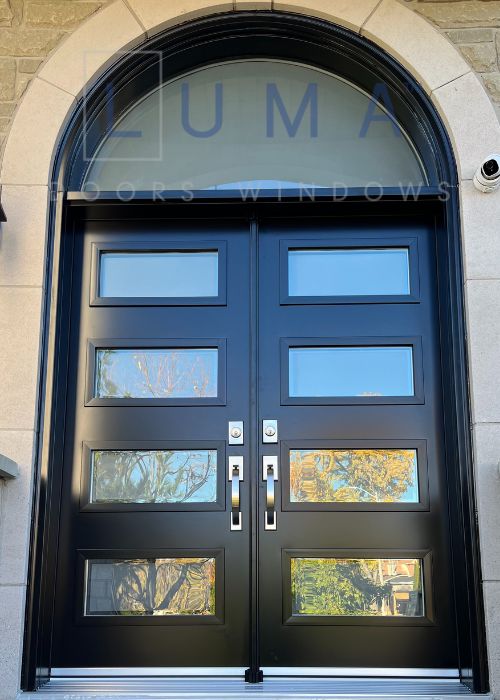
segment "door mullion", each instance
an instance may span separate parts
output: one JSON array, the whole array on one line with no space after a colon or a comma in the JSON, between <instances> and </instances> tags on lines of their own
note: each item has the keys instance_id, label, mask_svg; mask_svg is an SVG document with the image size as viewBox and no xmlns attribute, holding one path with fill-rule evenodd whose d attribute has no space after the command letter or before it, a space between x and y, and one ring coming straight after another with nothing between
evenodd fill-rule
<instances>
[{"instance_id":1,"label":"door mullion","mask_svg":"<svg viewBox=\"0 0 500 700\"><path fill-rule=\"evenodd\" d=\"M258 370L258 221L254 214L250 219L250 241L249 245L250 271L250 318L249 327L250 361L249 373L250 381L250 467L249 471L250 483L250 507L251 559L250 566L251 576L250 599L250 665L245 674L245 681L252 683L257 683L263 681L263 674L260 668L258 590L258 532L258 475L256 467L258 463L258 429L259 431L257 386Z\"/></svg>"}]
</instances>

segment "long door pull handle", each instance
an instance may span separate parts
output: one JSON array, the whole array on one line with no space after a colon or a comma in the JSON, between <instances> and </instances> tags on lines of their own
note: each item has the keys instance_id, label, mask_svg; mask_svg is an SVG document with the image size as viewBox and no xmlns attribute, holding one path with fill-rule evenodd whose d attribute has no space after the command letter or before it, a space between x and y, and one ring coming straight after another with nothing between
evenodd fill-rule
<instances>
[{"instance_id":1,"label":"long door pull handle","mask_svg":"<svg viewBox=\"0 0 500 700\"><path fill-rule=\"evenodd\" d=\"M231 484L231 503L230 526L230 530L235 531L242 530L242 516L240 508L240 482L243 481L243 456L230 456L229 459L228 477Z\"/></svg>"},{"instance_id":2,"label":"long door pull handle","mask_svg":"<svg viewBox=\"0 0 500 700\"><path fill-rule=\"evenodd\" d=\"M263 479L266 483L266 500L265 523L265 530L277 530L277 522L275 498L275 482L278 481L278 456L264 456L262 465L263 469Z\"/></svg>"}]
</instances>

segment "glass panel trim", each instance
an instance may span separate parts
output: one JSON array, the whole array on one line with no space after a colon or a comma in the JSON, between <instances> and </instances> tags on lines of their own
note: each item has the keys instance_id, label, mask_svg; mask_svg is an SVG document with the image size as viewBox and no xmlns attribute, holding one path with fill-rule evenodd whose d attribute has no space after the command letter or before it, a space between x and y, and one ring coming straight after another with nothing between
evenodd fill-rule
<instances>
[{"instance_id":1,"label":"glass panel trim","mask_svg":"<svg viewBox=\"0 0 500 700\"><path fill-rule=\"evenodd\" d=\"M178 251L113 251L101 252L99 268L99 297L104 298L196 298L217 297L219 293L218 274L218 251L202 251L180 250Z\"/></svg>"},{"instance_id":2,"label":"glass panel trim","mask_svg":"<svg viewBox=\"0 0 500 700\"><path fill-rule=\"evenodd\" d=\"M410 294L409 248L388 248L382 249L358 248L354 249L342 248L306 248L304 249L288 249L288 293L291 297L352 296L397 296Z\"/></svg>"},{"instance_id":3,"label":"glass panel trim","mask_svg":"<svg viewBox=\"0 0 500 700\"><path fill-rule=\"evenodd\" d=\"M211 557L204 558L198 557L186 558L177 557L173 558L123 559L87 559L85 569L85 616L215 616L215 579L216 571L215 558Z\"/></svg>"},{"instance_id":4,"label":"glass panel trim","mask_svg":"<svg viewBox=\"0 0 500 700\"><path fill-rule=\"evenodd\" d=\"M290 559L291 575L292 617L394 617L419 618L424 617L424 604L422 566L422 560L406 558L334 558L293 557Z\"/></svg>"},{"instance_id":5,"label":"glass panel trim","mask_svg":"<svg viewBox=\"0 0 500 700\"><path fill-rule=\"evenodd\" d=\"M306 346L306 347L289 347L289 397L385 397L414 396L413 361L413 346Z\"/></svg>"},{"instance_id":6,"label":"glass panel trim","mask_svg":"<svg viewBox=\"0 0 500 700\"><path fill-rule=\"evenodd\" d=\"M92 450L91 455L91 487L90 502L96 504L124 503L137 504L152 504L215 503L217 499L217 450Z\"/></svg>"},{"instance_id":7,"label":"glass panel trim","mask_svg":"<svg viewBox=\"0 0 500 700\"><path fill-rule=\"evenodd\" d=\"M331 449L290 449L289 454L290 476L290 503L419 503L418 468L417 449L373 449L333 448Z\"/></svg>"},{"instance_id":8,"label":"glass panel trim","mask_svg":"<svg viewBox=\"0 0 500 700\"><path fill-rule=\"evenodd\" d=\"M100 348L96 349L96 360L94 394L96 398L115 399L145 399L206 398L218 396L218 348L188 348L176 347L174 348Z\"/></svg>"}]
</instances>

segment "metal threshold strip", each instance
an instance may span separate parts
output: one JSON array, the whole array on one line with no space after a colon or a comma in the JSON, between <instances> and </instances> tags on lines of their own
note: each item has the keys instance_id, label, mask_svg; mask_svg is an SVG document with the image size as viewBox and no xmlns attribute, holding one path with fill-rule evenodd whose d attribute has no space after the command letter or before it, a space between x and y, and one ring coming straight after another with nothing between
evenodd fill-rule
<instances>
[{"instance_id":1,"label":"metal threshold strip","mask_svg":"<svg viewBox=\"0 0 500 700\"><path fill-rule=\"evenodd\" d=\"M19 694L18 700L92 700L120 698L124 700L203 700L242 700L251 696L265 700L343 700L355 700L359 698L389 698L393 700L403 700L409 698L413 700L449 700L469 698L492 699L491 695L475 695L456 678L419 678L303 677L273 677L265 679L263 683L253 685L247 684L241 678L227 677L123 677L84 677L64 677L54 678L37 692Z\"/></svg>"}]
</instances>

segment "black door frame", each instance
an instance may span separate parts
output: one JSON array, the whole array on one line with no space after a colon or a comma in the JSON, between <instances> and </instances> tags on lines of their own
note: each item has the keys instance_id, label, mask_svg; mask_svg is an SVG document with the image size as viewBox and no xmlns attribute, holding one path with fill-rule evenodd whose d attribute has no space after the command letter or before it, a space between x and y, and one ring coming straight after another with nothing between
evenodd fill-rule
<instances>
[{"instance_id":1,"label":"black door frame","mask_svg":"<svg viewBox=\"0 0 500 700\"><path fill-rule=\"evenodd\" d=\"M376 80L385 80L392 92L396 111L409 126L416 123L412 135L430 172L430 184L418 193L403 194L399 189L334 191L324 189L313 192L268 192L253 202L241 201L241 193L193 193L194 202L185 202L185 193L136 192L131 202L123 202L116 193L103 193L90 199L78 190L83 173L82 144L83 105L77 107L55 157L48 226L49 238L45 282L47 290L58 289L57 297L45 302L42 348L42 379L39 393L37 462L34 484L34 506L28 586L22 688L31 691L48 680L50 651L51 577L57 555L57 505L61 486L57 474L57 437L63 429L63 414L58 403L65 358L61 356L60 340L65 332L60 311L65 292L58 284L62 276L59 264L63 234L75 215L97 218L188 216L201 215L207 206L211 214L226 217L244 214L252 221L258 208L259 215L293 216L295 211L334 216L419 213L435 216L438 233L438 274L442 343L446 427L445 432L453 536L452 547L455 572L465 572L465 576L455 576L455 597L461 604L457 624L461 677L475 692L485 692L488 687L486 647L474 481L472 459L467 352L464 312L458 184L453 152L445 130L425 92L400 65L368 41L351 32L318 20L281 13L260 13L248 12L199 20L166 33L143 47L148 50L161 50L174 73L215 60L247 56L252 45L251 55L276 56L324 66L346 75L355 63L357 82L369 90ZM145 73L153 65L133 54L102 77L88 94L85 107L96 139L102 125L106 84L112 84L124 105L137 96L137 85L147 85ZM208 33L212 34L213 57L207 49ZM248 680L259 680L253 663ZM256 612L256 587L252 596L252 615ZM255 660L258 647L256 634L252 640ZM315 43L314 58L310 54L308 39Z\"/></svg>"}]
</instances>

